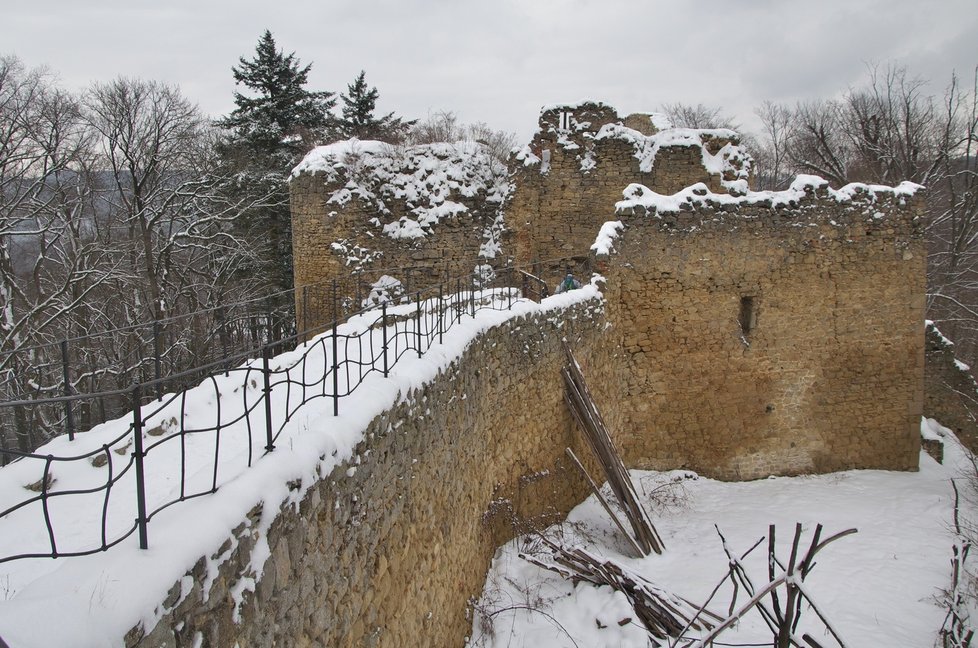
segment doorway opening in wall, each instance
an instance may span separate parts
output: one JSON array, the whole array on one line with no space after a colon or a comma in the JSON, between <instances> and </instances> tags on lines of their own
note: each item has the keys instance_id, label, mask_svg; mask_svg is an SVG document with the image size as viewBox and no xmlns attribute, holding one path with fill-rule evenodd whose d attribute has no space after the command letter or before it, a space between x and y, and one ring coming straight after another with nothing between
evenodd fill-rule
<instances>
[{"instance_id":1,"label":"doorway opening in wall","mask_svg":"<svg viewBox=\"0 0 978 648\"><path fill-rule=\"evenodd\" d=\"M739 321L742 334L746 339L756 326L756 301L754 296L742 296L740 300L740 306Z\"/></svg>"}]
</instances>

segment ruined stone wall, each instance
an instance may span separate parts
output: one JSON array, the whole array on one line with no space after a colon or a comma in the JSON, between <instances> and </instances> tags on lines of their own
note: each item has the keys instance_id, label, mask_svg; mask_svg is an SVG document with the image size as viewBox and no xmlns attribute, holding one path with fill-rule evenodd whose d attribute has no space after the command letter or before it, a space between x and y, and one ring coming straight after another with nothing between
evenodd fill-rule
<instances>
[{"instance_id":1,"label":"ruined stone wall","mask_svg":"<svg viewBox=\"0 0 978 648\"><path fill-rule=\"evenodd\" d=\"M504 265L505 257L490 250L502 235L501 208L507 185L505 168L474 143L401 148L374 148L359 154L359 161L345 161L339 153L326 165L299 167L290 182L296 310L299 330L326 324L333 319L332 281L338 281L339 316L359 310L371 287L384 273L400 281L406 293L437 284L449 277L460 279L465 287L471 286L475 268L483 264ZM412 227L417 236L405 235Z\"/></svg>"},{"instance_id":2,"label":"ruined stone wall","mask_svg":"<svg viewBox=\"0 0 978 648\"><path fill-rule=\"evenodd\" d=\"M620 117L612 107L593 101L571 106L553 106L541 112L538 132L526 148L511 160L509 174L491 157L463 147L453 154L450 145L379 149L371 142L349 162L338 152L327 165L302 163L290 182L297 317L300 330L330 322L333 316L332 280L339 281L338 294L348 300L341 310L354 311L384 269L411 289L432 285L448 275L470 283L476 268L487 264L497 268L514 261L522 267L534 266L537 261L554 261L536 267L551 288L560 280L571 256L583 263L594 235L627 184L640 183L662 193L672 193L700 181L716 192L728 192L730 181L749 177L749 163L737 145L736 133L725 130L658 129L649 114ZM432 197L464 205L466 210L440 219L417 238L390 236L386 229L394 223L420 221L416 212ZM437 184L442 169L465 169L446 183Z\"/></svg>"},{"instance_id":3,"label":"ruined stone wall","mask_svg":"<svg viewBox=\"0 0 978 648\"><path fill-rule=\"evenodd\" d=\"M203 645L212 647L317 646L461 646L472 625L465 612L470 597L479 596L494 549L513 536L512 513L546 524L561 518L587 495L586 486L564 459L564 447L572 446L585 458L564 401L559 370L565 360L560 338L567 337L595 385L607 384L602 302L595 300L550 315L511 320L481 335L445 373L372 422L357 453L364 460L355 466L342 465L311 487L297 508L282 510L267 535L270 555L254 594L246 593L240 623L232 621L233 603L229 591L247 572L259 507L215 555L230 554L207 594L201 588L207 570L202 559L192 572L192 588L175 584L161 622L144 636L138 628L127 637L126 646L154 647ZM328 420L310 433L329 434Z\"/></svg>"},{"instance_id":4,"label":"ruined stone wall","mask_svg":"<svg viewBox=\"0 0 978 648\"><path fill-rule=\"evenodd\" d=\"M605 266L609 318L619 338L623 384L621 442L629 466L658 469L686 468L726 480L857 468L916 469L922 401L925 257L919 199L879 195L840 201L812 187L797 205L748 204L723 206L705 201L678 213L622 215L626 228Z\"/></svg>"},{"instance_id":5,"label":"ruined stone wall","mask_svg":"<svg viewBox=\"0 0 978 648\"><path fill-rule=\"evenodd\" d=\"M749 165L738 159L727 164L727 174L704 167L704 154L715 156L728 145L733 150L738 142L732 131L675 129L658 132L647 115L633 115L621 120L612 108L596 103L585 103L580 105L545 109L540 116L539 129L530 143L512 162L514 191L506 213L507 227L511 230L514 254L519 265L571 256L585 257L596 233L627 186L632 183L642 184L659 193L671 194L695 183L704 183L714 192L727 194L728 188L723 181L749 177ZM560 263L542 270L550 283L562 276Z\"/></svg>"},{"instance_id":6,"label":"ruined stone wall","mask_svg":"<svg viewBox=\"0 0 978 648\"><path fill-rule=\"evenodd\" d=\"M858 467L915 468L918 422L922 404L924 267L919 205L902 194L856 189L836 195L814 184L802 200L784 196L777 207L761 194L748 194L752 163L731 131L657 128L651 116L620 117L609 105L587 102L543 109L534 139L512 159L513 191L505 212L511 252L518 265L533 266L551 287L562 277L570 256L589 263L589 250L601 225L611 219L624 190L637 184L662 195L706 196L694 211L630 218L625 244L606 269L615 342L607 351L628 394L616 412L632 466L662 468L688 467L713 476L733 479Z\"/></svg>"},{"instance_id":7,"label":"ruined stone wall","mask_svg":"<svg viewBox=\"0 0 978 648\"><path fill-rule=\"evenodd\" d=\"M924 415L935 420L954 431L963 444L973 452L978 452L978 422L975 415L978 410L978 387L968 368L955 362L953 343L945 338L933 324L929 324L926 333L925 398Z\"/></svg>"}]
</instances>

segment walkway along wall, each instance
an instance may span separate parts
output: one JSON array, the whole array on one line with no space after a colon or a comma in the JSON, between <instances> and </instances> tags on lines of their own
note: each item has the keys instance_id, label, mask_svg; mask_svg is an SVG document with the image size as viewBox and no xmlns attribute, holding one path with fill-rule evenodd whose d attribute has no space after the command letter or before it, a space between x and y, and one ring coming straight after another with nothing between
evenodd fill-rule
<instances>
[{"instance_id":1,"label":"walkway along wall","mask_svg":"<svg viewBox=\"0 0 978 648\"><path fill-rule=\"evenodd\" d=\"M146 636L136 627L127 638L126 646L192 646L197 638L207 646L461 646L472 624L466 617L468 598L479 595L495 548L513 536L512 513L547 524L561 518L587 495L586 486L564 463L564 447L571 446L583 455L564 402L559 371L564 359L560 338L568 337L595 384L610 384L603 370L611 364L603 356L605 325L602 302L596 299L545 315L513 319L483 334L438 378L372 422L358 451L362 462L354 466L342 465L308 489L299 506L281 511L267 534L270 554L253 594L244 591L244 604L236 612L232 595L256 576L247 569L255 543L253 528L261 513L259 505L214 556L226 556L216 578L209 579L203 558L182 583L177 582L162 609L162 620ZM319 433L329 434L328 418ZM214 582L205 592L201 583Z\"/></svg>"}]
</instances>

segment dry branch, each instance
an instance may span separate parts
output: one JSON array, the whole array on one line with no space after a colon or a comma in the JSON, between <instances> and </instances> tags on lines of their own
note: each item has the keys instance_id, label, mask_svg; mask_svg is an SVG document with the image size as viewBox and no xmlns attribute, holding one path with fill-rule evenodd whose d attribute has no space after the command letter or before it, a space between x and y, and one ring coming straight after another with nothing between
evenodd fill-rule
<instances>
[{"instance_id":1,"label":"dry branch","mask_svg":"<svg viewBox=\"0 0 978 648\"><path fill-rule=\"evenodd\" d=\"M599 557L579 547L569 549L541 535L542 541L550 551L536 554L520 553L522 558L542 568L552 571L573 582L586 582L596 585L607 585L624 594L631 604L639 620L652 638L663 639L677 636L688 628L709 631L712 627L712 623L696 618L705 612L699 607L682 598L667 592L633 571L611 559ZM706 611L707 616L719 619L717 615Z\"/></svg>"},{"instance_id":2,"label":"dry branch","mask_svg":"<svg viewBox=\"0 0 978 648\"><path fill-rule=\"evenodd\" d=\"M585 478L589 485L593 493L621 532L628 539L630 544L635 550L638 557L647 555L636 542L634 538L630 535L619 518L610 505L601 493L599 488L584 466L570 448L565 448L565 452Z\"/></svg>"},{"instance_id":3,"label":"dry branch","mask_svg":"<svg viewBox=\"0 0 978 648\"><path fill-rule=\"evenodd\" d=\"M747 603L733 611L713 629L701 638L687 640L682 648L704 648L751 610L756 609L773 633L773 645L779 648L822 648L821 644L806 633L799 638L796 633L804 599L840 648L849 646L816 603L804 585L804 580L813 567L816 554L828 544L854 533L857 529L849 529L821 540L823 527L819 523L814 531L808 551L801 555L802 524L796 524L791 546L790 557L785 565L775 555L775 529L773 525L769 526L768 543L768 568L769 582L759 589L755 588L739 560L732 555L718 527L717 531L730 565L729 574L723 579L730 578L736 588L738 582L751 596ZM785 591L784 606L778 595L778 589L783 587ZM773 607L769 608L763 602L769 596ZM781 574L777 573L776 567L781 568ZM751 550L759 545L760 540Z\"/></svg>"}]
</instances>

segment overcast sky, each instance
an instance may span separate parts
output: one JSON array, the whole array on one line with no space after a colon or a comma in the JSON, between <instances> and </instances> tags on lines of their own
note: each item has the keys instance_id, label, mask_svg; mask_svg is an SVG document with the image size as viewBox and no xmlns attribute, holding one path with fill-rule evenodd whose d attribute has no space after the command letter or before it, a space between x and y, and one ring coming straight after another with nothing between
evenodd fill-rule
<instances>
[{"instance_id":1,"label":"overcast sky","mask_svg":"<svg viewBox=\"0 0 978 648\"><path fill-rule=\"evenodd\" d=\"M0 54L15 54L29 66L48 65L67 87L79 88L122 75L171 82L214 117L233 109L231 68L242 54L250 59L262 30L270 29L280 47L312 65L309 89L343 91L362 68L380 92L380 108L414 118L439 110L453 110L464 122L481 121L528 139L534 129L540 106L589 98L612 104L622 113L653 110L667 101L719 105L750 128L755 122L751 110L764 99L787 101L833 96L866 78L866 64L897 62L928 81L934 94L941 94L953 70L969 78L978 62L978 0L674 0L669 3L651 0L320 0L316 1L142 0L3 0L0 22Z\"/></svg>"}]
</instances>

